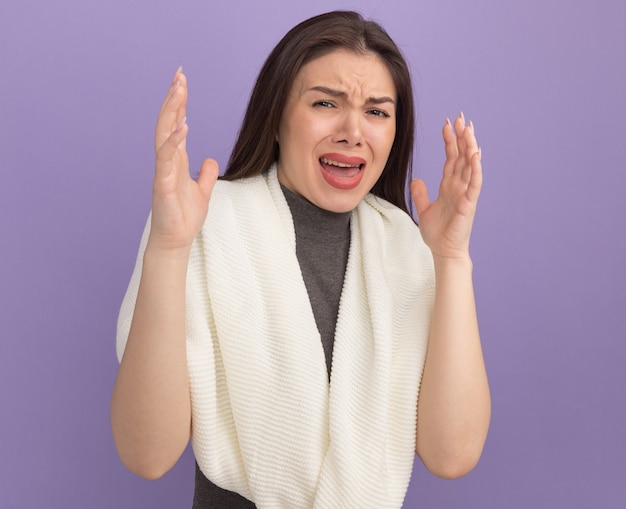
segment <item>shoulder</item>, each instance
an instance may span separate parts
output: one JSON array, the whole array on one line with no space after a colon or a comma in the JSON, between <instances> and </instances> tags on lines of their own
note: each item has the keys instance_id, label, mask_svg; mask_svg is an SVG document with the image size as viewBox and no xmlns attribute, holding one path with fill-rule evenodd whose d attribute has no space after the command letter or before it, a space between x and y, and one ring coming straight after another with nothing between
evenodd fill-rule
<instances>
[{"instance_id":1,"label":"shoulder","mask_svg":"<svg viewBox=\"0 0 626 509\"><path fill-rule=\"evenodd\" d=\"M262 207L267 202L269 197L266 180L263 174L257 176L230 181L224 180L219 180L216 182L212 192L209 204L209 212L208 217L226 214L231 214L234 210L238 213L245 213L246 210L252 210L256 207Z\"/></svg>"},{"instance_id":2,"label":"shoulder","mask_svg":"<svg viewBox=\"0 0 626 509\"><path fill-rule=\"evenodd\" d=\"M236 199L241 196L259 190L259 188L267 187L265 175L261 174L253 177L242 178L235 180L226 180L218 179L215 184L213 191L213 195L217 196L217 199Z\"/></svg>"},{"instance_id":3,"label":"shoulder","mask_svg":"<svg viewBox=\"0 0 626 509\"><path fill-rule=\"evenodd\" d=\"M204 234L216 233L220 232L226 236L244 236L248 235L257 236L259 231L264 231L284 227L290 233L293 228L287 204L277 179L275 170L271 169L257 176L239 179L231 181L217 180L210 199L208 213L202 230Z\"/></svg>"},{"instance_id":4,"label":"shoulder","mask_svg":"<svg viewBox=\"0 0 626 509\"><path fill-rule=\"evenodd\" d=\"M358 227L361 235L365 240L364 244L371 247L373 243L378 244L387 263L404 267L419 266L423 272L432 273L432 253L423 240L419 227L407 213L391 203L372 194L368 194L355 210L355 223Z\"/></svg>"},{"instance_id":5,"label":"shoulder","mask_svg":"<svg viewBox=\"0 0 626 509\"><path fill-rule=\"evenodd\" d=\"M395 205L384 199L370 193L363 200L359 205L356 210L357 215L366 217L369 222L378 223L380 228L388 235L410 237L421 240L421 235L418 226L412 217Z\"/></svg>"}]
</instances>

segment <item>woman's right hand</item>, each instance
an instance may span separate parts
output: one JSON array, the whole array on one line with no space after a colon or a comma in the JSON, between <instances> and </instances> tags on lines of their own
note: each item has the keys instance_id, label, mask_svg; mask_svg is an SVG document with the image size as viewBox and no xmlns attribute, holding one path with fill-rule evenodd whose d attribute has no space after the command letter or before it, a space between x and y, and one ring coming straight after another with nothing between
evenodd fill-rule
<instances>
[{"instance_id":1,"label":"woman's right hand","mask_svg":"<svg viewBox=\"0 0 626 509\"><path fill-rule=\"evenodd\" d=\"M111 421L116 446L123 463L132 471L149 479L159 478L173 466L184 451L189 441L191 425L191 411L186 346L186 276L191 246L206 218L210 196L218 174L216 161L206 159L196 182L190 175L186 147L187 126L185 121L187 97L186 79L179 68L159 113L155 136L156 166L153 191L151 229L143 259L132 319L111 402Z\"/></svg>"},{"instance_id":2,"label":"woman's right hand","mask_svg":"<svg viewBox=\"0 0 626 509\"><path fill-rule=\"evenodd\" d=\"M188 131L186 120L186 105L188 96L187 81L180 67L176 72L172 83L160 110L157 123L155 137L156 167L153 188L151 230L149 242L153 248L170 251L189 249L195 236L201 229L206 217L210 196L218 174L218 163L212 159L206 159L203 163L197 180L191 179L186 148L186 138Z\"/></svg>"}]
</instances>

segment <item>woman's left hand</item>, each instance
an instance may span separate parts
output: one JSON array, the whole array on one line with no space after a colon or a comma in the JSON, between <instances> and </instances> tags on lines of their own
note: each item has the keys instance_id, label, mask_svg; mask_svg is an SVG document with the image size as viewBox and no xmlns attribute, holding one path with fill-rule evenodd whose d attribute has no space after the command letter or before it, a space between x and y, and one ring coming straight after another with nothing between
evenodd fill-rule
<instances>
[{"instance_id":1,"label":"woman's left hand","mask_svg":"<svg viewBox=\"0 0 626 509\"><path fill-rule=\"evenodd\" d=\"M425 183L420 179L413 180L410 187L417 213L418 221L422 236L436 258L465 258L469 256L469 242L478 199L482 184L481 154L477 144L473 124L466 125L462 112L454 121L454 126L447 120L442 132L445 145L446 159L443 170L443 177L440 185L438 198L434 201L430 201Z\"/></svg>"}]
</instances>

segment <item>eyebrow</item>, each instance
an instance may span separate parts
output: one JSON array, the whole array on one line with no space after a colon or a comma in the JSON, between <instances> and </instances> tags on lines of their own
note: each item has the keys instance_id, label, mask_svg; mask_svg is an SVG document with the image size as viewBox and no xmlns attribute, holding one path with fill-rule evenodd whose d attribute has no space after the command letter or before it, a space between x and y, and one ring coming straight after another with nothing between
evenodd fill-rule
<instances>
[{"instance_id":1,"label":"eyebrow","mask_svg":"<svg viewBox=\"0 0 626 509\"><path fill-rule=\"evenodd\" d=\"M307 90L310 91L317 91L329 95L333 97L344 97L347 95L346 92L341 91L322 86L314 86ZM388 103L395 104L395 102L392 98L387 96L381 97L369 97L365 103L372 104L379 104Z\"/></svg>"}]
</instances>

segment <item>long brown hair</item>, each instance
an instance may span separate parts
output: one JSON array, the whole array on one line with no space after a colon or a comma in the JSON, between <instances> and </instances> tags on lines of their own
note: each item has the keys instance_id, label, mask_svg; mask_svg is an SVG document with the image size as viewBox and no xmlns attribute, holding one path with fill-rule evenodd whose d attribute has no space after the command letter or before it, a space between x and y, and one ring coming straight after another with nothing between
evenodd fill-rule
<instances>
[{"instance_id":1,"label":"long brown hair","mask_svg":"<svg viewBox=\"0 0 626 509\"><path fill-rule=\"evenodd\" d=\"M272 51L261 69L251 96L240 131L222 179L231 180L255 176L264 172L279 158L279 148L276 137L285 104L295 78L302 66L315 59L338 49L348 49L358 54L375 53L387 67L395 84L397 96L396 117L396 135L385 167L379 179L372 189L372 193L394 204L408 213L406 198L406 186L411 175L414 134L414 110L413 91L408 67L399 49L387 33L378 23L364 19L360 14L350 11L334 11L313 17L300 23L289 31Z\"/></svg>"}]
</instances>

